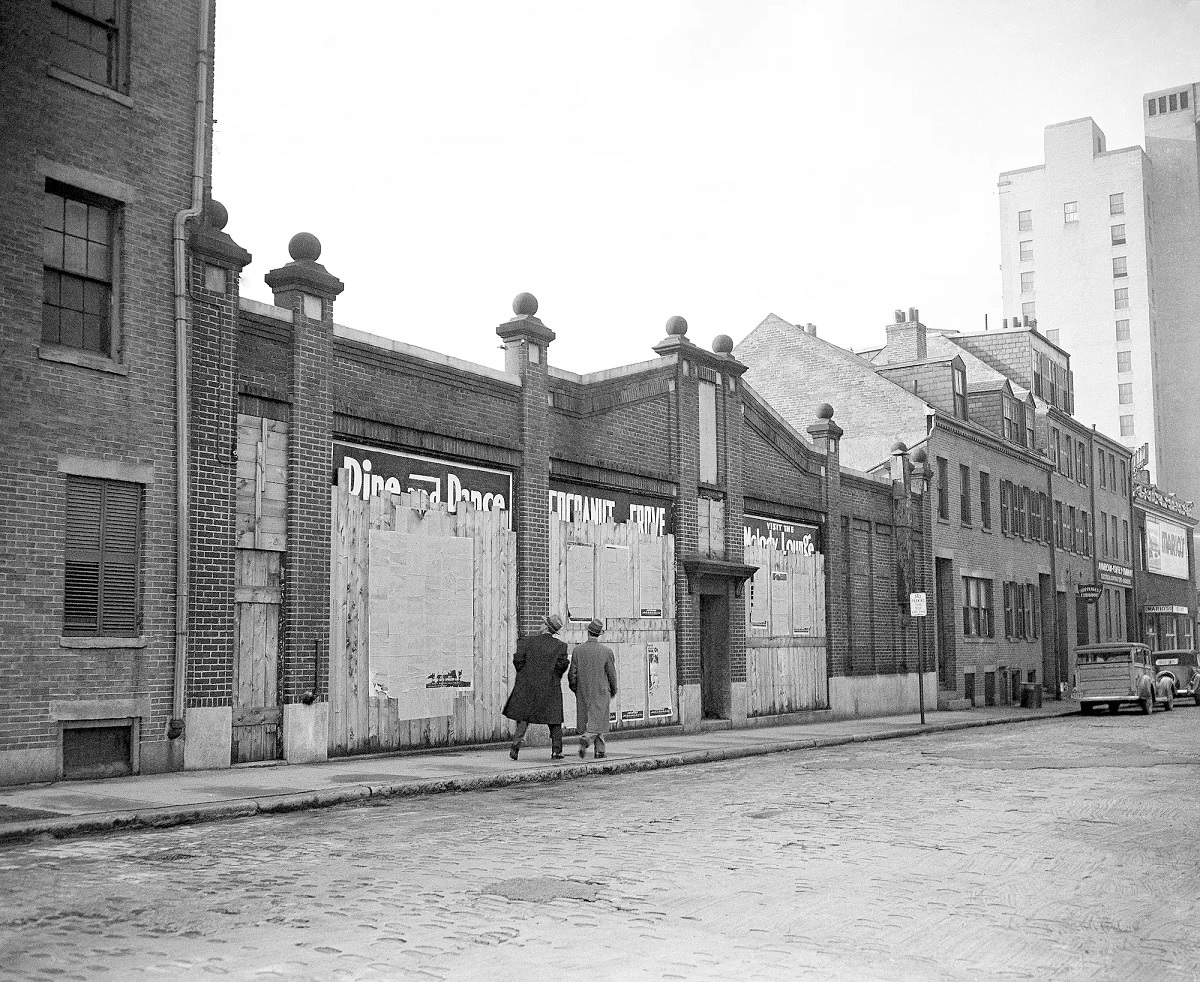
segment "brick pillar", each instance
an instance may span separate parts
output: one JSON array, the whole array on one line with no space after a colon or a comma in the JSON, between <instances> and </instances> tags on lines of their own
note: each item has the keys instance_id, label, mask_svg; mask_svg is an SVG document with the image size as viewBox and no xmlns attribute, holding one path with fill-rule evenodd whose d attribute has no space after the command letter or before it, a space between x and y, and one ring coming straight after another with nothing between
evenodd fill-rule
<instances>
[{"instance_id":1,"label":"brick pillar","mask_svg":"<svg viewBox=\"0 0 1200 982\"><path fill-rule=\"evenodd\" d=\"M732 356L733 340L727 335L719 335L713 340L714 366L721 374L720 397L718 403L718 435L721 442L719 457L722 462L719 473L725 495L724 558L732 563L743 563L745 552L744 526L743 433L743 409L740 391L740 378L747 368ZM732 717L736 723L744 723L746 716L746 611L743 582L731 580L728 617L728 638L732 692Z\"/></svg>"},{"instance_id":2,"label":"brick pillar","mask_svg":"<svg viewBox=\"0 0 1200 982\"><path fill-rule=\"evenodd\" d=\"M532 294L522 292L513 301L514 318L496 328L505 350L505 370L521 379L520 437L521 455L513 512L517 544L517 604L519 637L540 633L543 616L549 613L549 508L548 503L549 459L548 408L547 402L548 348L557 335L536 317L538 302ZM565 621L566 611L558 611Z\"/></svg>"},{"instance_id":3,"label":"brick pillar","mask_svg":"<svg viewBox=\"0 0 1200 982\"><path fill-rule=\"evenodd\" d=\"M849 665L848 650L849 618L847 589L844 581L834 582L834 576L843 577L848 569L843 526L843 508L840 477L840 441L843 431L833 419L833 407L824 402L817 409L817 421L807 428L817 454L824 457L823 493L826 515L826 525L824 541L828 663L829 676L847 675Z\"/></svg>"},{"instance_id":4,"label":"brick pillar","mask_svg":"<svg viewBox=\"0 0 1200 982\"><path fill-rule=\"evenodd\" d=\"M190 231L189 289L192 313L189 346L189 502L190 572L188 670L185 700L186 707L230 706L232 700L232 669L234 626L233 588L234 573L237 382L237 327L240 274L252 257L223 231L229 215L220 202L210 200Z\"/></svg>"},{"instance_id":5,"label":"brick pillar","mask_svg":"<svg viewBox=\"0 0 1200 982\"><path fill-rule=\"evenodd\" d=\"M287 539L284 569L282 700L285 704L298 702L310 689L319 697L328 692L328 658L331 439L332 425L331 379L334 298L341 293L345 285L317 262L321 251L319 239L308 233L297 233L288 244L292 262L267 274L264 281L273 289L275 305L293 311L292 398L288 443Z\"/></svg>"}]
</instances>

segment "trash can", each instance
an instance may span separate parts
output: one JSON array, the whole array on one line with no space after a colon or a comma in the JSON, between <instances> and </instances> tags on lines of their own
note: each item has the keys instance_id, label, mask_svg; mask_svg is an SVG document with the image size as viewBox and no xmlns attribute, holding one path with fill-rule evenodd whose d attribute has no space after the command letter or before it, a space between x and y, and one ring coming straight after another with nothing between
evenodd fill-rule
<instances>
[{"instance_id":1,"label":"trash can","mask_svg":"<svg viewBox=\"0 0 1200 982\"><path fill-rule=\"evenodd\" d=\"M1022 708L1042 708L1042 703L1043 695L1041 685L1034 683L1022 683L1021 696L1020 704Z\"/></svg>"}]
</instances>

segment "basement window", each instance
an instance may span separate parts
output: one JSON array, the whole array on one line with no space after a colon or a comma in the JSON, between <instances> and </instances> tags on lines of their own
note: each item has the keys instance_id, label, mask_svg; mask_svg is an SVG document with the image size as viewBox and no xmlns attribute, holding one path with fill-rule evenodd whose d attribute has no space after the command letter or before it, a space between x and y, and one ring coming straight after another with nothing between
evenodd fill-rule
<instances>
[{"instance_id":1,"label":"basement window","mask_svg":"<svg viewBox=\"0 0 1200 982\"><path fill-rule=\"evenodd\" d=\"M67 779L93 779L125 776L134 773L134 719L127 718L99 721L62 721L62 778Z\"/></svg>"}]
</instances>

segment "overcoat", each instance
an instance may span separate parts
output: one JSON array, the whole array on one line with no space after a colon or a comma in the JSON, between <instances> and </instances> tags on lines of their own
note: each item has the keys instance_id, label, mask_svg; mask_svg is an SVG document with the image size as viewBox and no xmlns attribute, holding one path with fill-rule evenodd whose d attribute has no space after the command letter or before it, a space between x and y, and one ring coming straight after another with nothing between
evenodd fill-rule
<instances>
[{"instance_id":1,"label":"overcoat","mask_svg":"<svg viewBox=\"0 0 1200 982\"><path fill-rule=\"evenodd\" d=\"M574 648L568 675L568 684L576 695L577 719L576 728L579 733L607 733L610 728L610 699L617 694L617 677L614 654L612 649L596 640L590 639Z\"/></svg>"},{"instance_id":2,"label":"overcoat","mask_svg":"<svg viewBox=\"0 0 1200 982\"><path fill-rule=\"evenodd\" d=\"M568 669L567 645L552 635L544 633L535 636L519 639L513 661L517 673L514 686L502 710L504 716L512 720L543 724L561 724L563 720L562 676Z\"/></svg>"}]
</instances>

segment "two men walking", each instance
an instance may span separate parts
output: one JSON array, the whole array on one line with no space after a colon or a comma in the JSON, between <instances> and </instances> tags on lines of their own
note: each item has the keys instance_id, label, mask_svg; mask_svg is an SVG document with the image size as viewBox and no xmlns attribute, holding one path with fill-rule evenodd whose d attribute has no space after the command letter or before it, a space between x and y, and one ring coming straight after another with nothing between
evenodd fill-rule
<instances>
[{"instance_id":1,"label":"two men walking","mask_svg":"<svg viewBox=\"0 0 1200 982\"><path fill-rule=\"evenodd\" d=\"M512 759L517 761L529 724L534 723L549 725L552 761L563 759L562 726L563 722L562 677L569 669L568 684L576 694L578 732L580 737L579 756L583 758L590 743L594 742L594 757L603 758L606 753L603 735L609 731L609 701L617 692L617 678L613 650L597 640L603 630L603 623L594 618L588 625L588 641L575 647L572 659L568 660L566 644L554 636L562 629L563 621L557 613L543 617L543 632L535 636L519 639L513 661L516 671L514 687L502 711L504 716L515 721L517 725L509 752Z\"/></svg>"}]
</instances>

